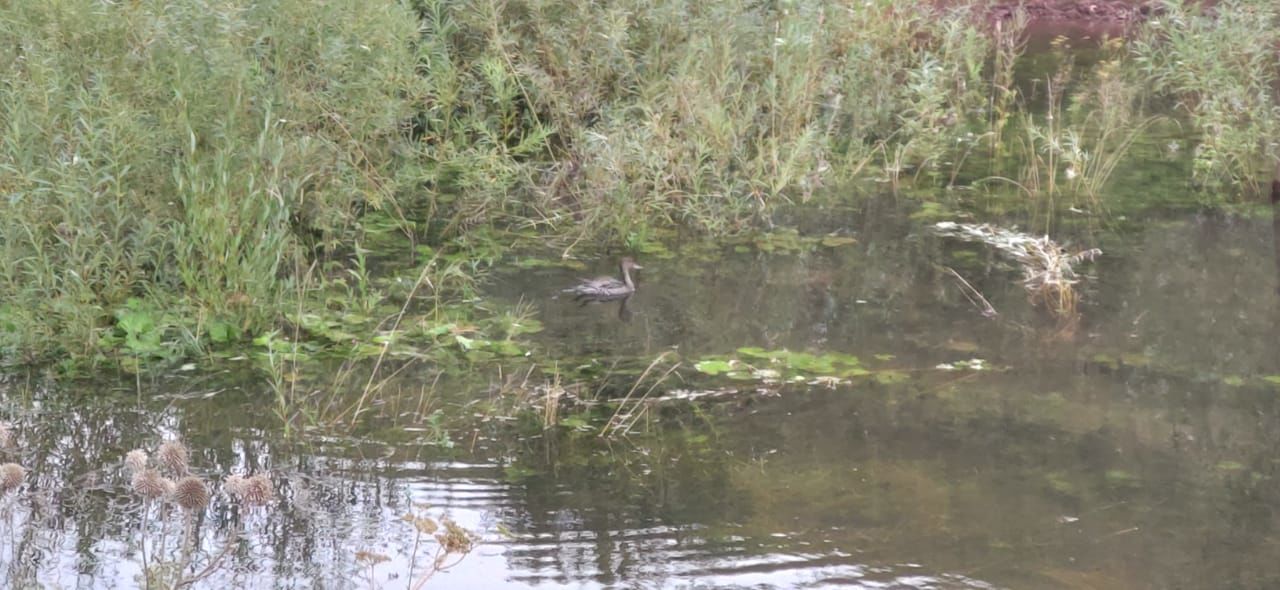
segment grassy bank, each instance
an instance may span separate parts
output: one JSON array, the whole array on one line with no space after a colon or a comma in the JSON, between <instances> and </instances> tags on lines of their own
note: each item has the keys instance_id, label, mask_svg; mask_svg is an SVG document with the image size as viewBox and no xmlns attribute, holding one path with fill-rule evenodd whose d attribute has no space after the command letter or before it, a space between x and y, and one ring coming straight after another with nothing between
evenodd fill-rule
<instances>
[{"instance_id":1,"label":"grassy bank","mask_svg":"<svg viewBox=\"0 0 1280 590\"><path fill-rule=\"evenodd\" d=\"M555 232L623 233L636 224L684 223L712 232L742 228L776 200L802 198L830 170L847 171L893 141L896 159L933 157L948 116L976 104L980 77L988 42L963 19L935 20L924 9L885 2L851 9L678 2L605 6L589 2L468 3L312 3L293 0L106 4L82 0L13 4L0 21L5 123L0 182L8 210L0 221L0 349L10 363L64 355L82 358L118 351L166 357L187 355L207 344L259 335L277 326L285 310L316 304L310 293L349 277L369 212L410 235L440 243L480 224L534 223Z\"/></svg>"},{"instance_id":2,"label":"grassy bank","mask_svg":"<svg viewBox=\"0 0 1280 590\"><path fill-rule=\"evenodd\" d=\"M941 12L929 2L658 2L435 0L311 3L297 0L100 3L89 0L56 0L47 3L5 2L0 21L0 100L4 109L0 177L0 357L9 364L51 359L177 359L233 343L311 340L336 344L398 330L408 312L430 319L413 323L428 343L469 310L445 309L501 251L482 239L490 228L518 228L534 234L621 244L655 226L680 226L716 236L760 226L778 206L805 203L817 190L861 179L932 187L1007 179L1031 200L1063 194L1103 201L1105 183L1147 121L1138 87L1155 79L1157 92L1187 104L1194 125L1216 141L1198 155L1203 178L1240 184L1272 150L1262 139L1274 128L1274 103L1265 76L1255 83L1244 75L1275 64L1274 52L1245 51L1239 64L1211 58L1243 42L1271 48L1274 11L1257 2L1221 2L1219 12L1245 15L1232 20L1176 9L1132 50L1117 46L1110 75L1088 76L1071 95L1050 88L1050 111L1073 116L1046 120L1012 84L1019 53L1016 24L994 32L963 8ZM512 321L495 318L493 338L510 338ZM372 272L367 256L396 262L386 274ZM1235 90L1222 100L1205 90L1228 84ZM1203 34L1215 21L1231 25L1228 31Z\"/></svg>"}]
</instances>

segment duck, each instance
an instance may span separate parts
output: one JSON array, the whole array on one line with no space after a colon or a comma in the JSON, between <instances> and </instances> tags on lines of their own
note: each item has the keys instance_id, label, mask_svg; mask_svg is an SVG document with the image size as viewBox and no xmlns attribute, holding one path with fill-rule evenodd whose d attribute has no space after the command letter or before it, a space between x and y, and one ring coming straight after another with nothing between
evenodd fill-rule
<instances>
[{"instance_id":1,"label":"duck","mask_svg":"<svg viewBox=\"0 0 1280 590\"><path fill-rule=\"evenodd\" d=\"M632 270L644 269L630 257L623 257L620 262L621 279L606 276L589 279L581 279L578 285L562 290L562 293L574 294L574 300L583 303L613 301L630 297L637 289L630 274Z\"/></svg>"}]
</instances>

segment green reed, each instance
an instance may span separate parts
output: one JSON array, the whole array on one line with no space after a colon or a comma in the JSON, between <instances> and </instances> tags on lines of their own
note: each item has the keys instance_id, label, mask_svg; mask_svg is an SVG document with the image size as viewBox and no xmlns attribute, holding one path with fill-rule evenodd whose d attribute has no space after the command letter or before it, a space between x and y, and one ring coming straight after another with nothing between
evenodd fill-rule
<instances>
[{"instance_id":1,"label":"green reed","mask_svg":"<svg viewBox=\"0 0 1280 590\"><path fill-rule=\"evenodd\" d=\"M1274 48L1280 43L1280 11L1274 3L1263 0L1222 0L1210 10L1199 4L1189 5L1168 1L1163 4L1166 13L1148 23L1134 46L1135 63L1156 91L1176 101L1180 112L1186 113L1198 135L1194 155L1194 180L1203 187L1231 194L1257 194L1267 185L1273 161L1279 155L1273 141L1280 127L1280 112L1274 91L1280 59Z\"/></svg>"},{"instance_id":2,"label":"green reed","mask_svg":"<svg viewBox=\"0 0 1280 590\"><path fill-rule=\"evenodd\" d=\"M370 8L354 1L314 5L296 0L251 3L227 0L106 4L81 0L57 0L45 4L17 3L0 18L0 101L6 114L0 147L0 189L7 207L0 221L0 350L9 355L66 354L85 357L111 347L112 336L120 334L115 312L130 298L140 298L159 310L184 312L162 336L167 342L219 320L254 333L276 320L296 260L350 244L360 231L358 220L363 210L393 206L405 127L422 93L412 44L418 33L412 14L391 4Z\"/></svg>"}]
</instances>

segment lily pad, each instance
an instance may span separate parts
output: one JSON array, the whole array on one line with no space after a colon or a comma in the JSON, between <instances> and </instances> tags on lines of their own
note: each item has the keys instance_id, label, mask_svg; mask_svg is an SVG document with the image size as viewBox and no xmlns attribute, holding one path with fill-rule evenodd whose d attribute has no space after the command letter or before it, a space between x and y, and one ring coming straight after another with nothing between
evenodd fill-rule
<instances>
[{"instance_id":1,"label":"lily pad","mask_svg":"<svg viewBox=\"0 0 1280 590\"><path fill-rule=\"evenodd\" d=\"M703 360L694 365L698 371L711 375L719 375L729 372L733 367L729 361L721 360Z\"/></svg>"},{"instance_id":2,"label":"lily pad","mask_svg":"<svg viewBox=\"0 0 1280 590\"><path fill-rule=\"evenodd\" d=\"M737 349L737 354L747 357L761 359L767 359L776 358L775 353L758 347L742 347Z\"/></svg>"}]
</instances>

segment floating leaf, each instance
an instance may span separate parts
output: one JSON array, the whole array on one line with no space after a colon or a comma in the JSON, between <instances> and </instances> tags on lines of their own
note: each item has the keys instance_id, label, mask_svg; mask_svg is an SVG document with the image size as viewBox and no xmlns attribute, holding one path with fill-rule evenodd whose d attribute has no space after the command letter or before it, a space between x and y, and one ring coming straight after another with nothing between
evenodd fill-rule
<instances>
[{"instance_id":1,"label":"floating leaf","mask_svg":"<svg viewBox=\"0 0 1280 590\"><path fill-rule=\"evenodd\" d=\"M1135 475L1124 470L1116 469L1106 471L1105 478L1108 484L1119 487L1136 487L1138 483Z\"/></svg>"},{"instance_id":2,"label":"floating leaf","mask_svg":"<svg viewBox=\"0 0 1280 590\"><path fill-rule=\"evenodd\" d=\"M820 374L830 374L835 371L834 360L826 356L817 356L807 353L792 353L787 360L790 367L803 371Z\"/></svg>"},{"instance_id":3,"label":"floating leaf","mask_svg":"<svg viewBox=\"0 0 1280 590\"><path fill-rule=\"evenodd\" d=\"M711 375L717 375L725 373L729 371L733 368L729 361L719 360L703 360L694 365L698 371Z\"/></svg>"},{"instance_id":4,"label":"floating leaf","mask_svg":"<svg viewBox=\"0 0 1280 590\"><path fill-rule=\"evenodd\" d=\"M1112 369L1118 369L1120 365L1119 360L1114 357L1100 353L1095 355L1091 358L1093 362L1100 364Z\"/></svg>"},{"instance_id":5,"label":"floating leaf","mask_svg":"<svg viewBox=\"0 0 1280 590\"><path fill-rule=\"evenodd\" d=\"M753 358L766 359L777 358L777 353L757 347L742 347L737 349L737 352L741 355Z\"/></svg>"},{"instance_id":6,"label":"floating leaf","mask_svg":"<svg viewBox=\"0 0 1280 590\"><path fill-rule=\"evenodd\" d=\"M540 332L544 329L542 322L536 319L530 318L524 318L509 324L508 331L510 336Z\"/></svg>"},{"instance_id":7,"label":"floating leaf","mask_svg":"<svg viewBox=\"0 0 1280 590\"><path fill-rule=\"evenodd\" d=\"M228 343L238 339L237 329L232 323L218 320L214 320L209 323L206 328L209 339L213 342L219 344Z\"/></svg>"},{"instance_id":8,"label":"floating leaf","mask_svg":"<svg viewBox=\"0 0 1280 590\"><path fill-rule=\"evenodd\" d=\"M1068 475L1062 472L1053 472L1045 475L1046 481L1051 489L1058 493L1066 495L1071 495L1075 494L1077 490L1077 486L1069 479Z\"/></svg>"},{"instance_id":9,"label":"floating leaf","mask_svg":"<svg viewBox=\"0 0 1280 590\"><path fill-rule=\"evenodd\" d=\"M503 341L486 342L486 348L502 356L523 356L526 351L514 342L507 340Z\"/></svg>"}]
</instances>

